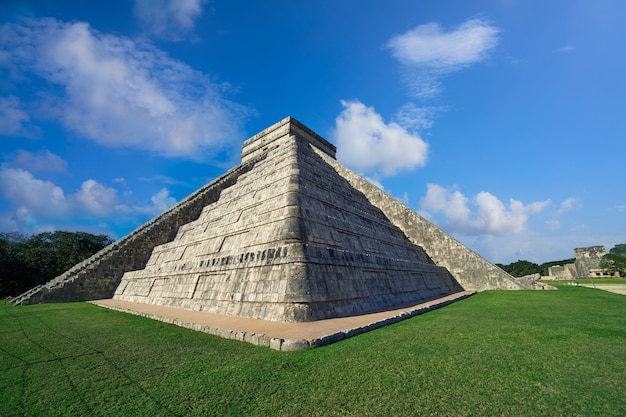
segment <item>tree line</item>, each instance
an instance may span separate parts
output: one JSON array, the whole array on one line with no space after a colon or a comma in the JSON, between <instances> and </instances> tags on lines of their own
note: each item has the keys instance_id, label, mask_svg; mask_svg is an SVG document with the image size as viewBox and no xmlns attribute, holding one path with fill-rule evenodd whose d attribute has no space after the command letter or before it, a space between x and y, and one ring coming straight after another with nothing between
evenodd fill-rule
<instances>
[{"instance_id":1,"label":"tree line","mask_svg":"<svg viewBox=\"0 0 626 417\"><path fill-rule=\"evenodd\" d=\"M538 273L542 276L547 276L549 267L557 265L562 265L575 262L575 258L557 261L553 261L539 264L524 260L519 260L508 265L500 264L496 265L515 277L521 277L526 275L530 275ZM626 271L626 244L616 244L600 261L600 266L603 270L612 274L618 272L623 275Z\"/></svg>"},{"instance_id":2,"label":"tree line","mask_svg":"<svg viewBox=\"0 0 626 417\"><path fill-rule=\"evenodd\" d=\"M82 232L55 231L29 235L18 233L0 233L0 298L16 296L38 285L45 283L66 271L76 264L86 259L113 242L109 236L103 235L98 235Z\"/></svg>"}]
</instances>

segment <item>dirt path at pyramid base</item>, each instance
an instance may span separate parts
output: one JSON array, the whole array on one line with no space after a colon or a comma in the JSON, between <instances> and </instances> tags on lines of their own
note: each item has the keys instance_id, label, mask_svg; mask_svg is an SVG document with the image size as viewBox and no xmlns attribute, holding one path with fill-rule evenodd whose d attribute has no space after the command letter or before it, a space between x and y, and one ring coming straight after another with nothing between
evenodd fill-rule
<instances>
[{"instance_id":1,"label":"dirt path at pyramid base","mask_svg":"<svg viewBox=\"0 0 626 417\"><path fill-rule=\"evenodd\" d=\"M296 323L275 322L169 307L110 299L90 301L99 306L154 319L230 339L242 341L283 351L302 350L326 345L412 317L447 305L473 295L475 291L464 291L444 297L413 305L398 306L388 310L369 314L308 322Z\"/></svg>"},{"instance_id":2,"label":"dirt path at pyramid base","mask_svg":"<svg viewBox=\"0 0 626 417\"><path fill-rule=\"evenodd\" d=\"M589 288L594 288L607 291L612 292L617 294L626 295L626 284L580 284L580 286L583 286Z\"/></svg>"}]
</instances>

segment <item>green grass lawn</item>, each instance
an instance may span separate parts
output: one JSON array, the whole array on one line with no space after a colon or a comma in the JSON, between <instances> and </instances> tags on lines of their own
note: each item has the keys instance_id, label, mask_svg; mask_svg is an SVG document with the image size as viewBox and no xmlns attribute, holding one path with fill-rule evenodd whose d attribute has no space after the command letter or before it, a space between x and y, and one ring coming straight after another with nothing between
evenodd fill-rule
<instances>
[{"instance_id":1,"label":"green grass lawn","mask_svg":"<svg viewBox=\"0 0 626 417\"><path fill-rule=\"evenodd\" d=\"M626 297L595 289L564 285L557 291L488 291L444 308L325 347L299 352L280 352L217 337L83 303L73 303L17 307L0 303L0 416L137 416L213 415L218 416L270 415L275 416L461 416L625 416L626 408Z\"/></svg>"}]
</instances>

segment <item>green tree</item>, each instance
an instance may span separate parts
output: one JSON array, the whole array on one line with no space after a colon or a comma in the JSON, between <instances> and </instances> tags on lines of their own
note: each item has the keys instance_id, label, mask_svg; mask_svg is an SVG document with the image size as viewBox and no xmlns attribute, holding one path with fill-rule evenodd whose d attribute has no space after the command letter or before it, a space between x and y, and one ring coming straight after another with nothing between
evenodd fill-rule
<instances>
[{"instance_id":1,"label":"green tree","mask_svg":"<svg viewBox=\"0 0 626 417\"><path fill-rule=\"evenodd\" d=\"M0 233L0 297L5 297L11 294L17 294L22 287L20 283L24 281L24 277L28 278L32 274L27 265L24 259L24 244L29 238L21 233Z\"/></svg>"},{"instance_id":2,"label":"green tree","mask_svg":"<svg viewBox=\"0 0 626 417\"><path fill-rule=\"evenodd\" d=\"M620 275L626 273L626 244L616 244L600 261L600 267L606 272L613 274L616 272L620 272Z\"/></svg>"},{"instance_id":3,"label":"green tree","mask_svg":"<svg viewBox=\"0 0 626 417\"><path fill-rule=\"evenodd\" d=\"M56 232L45 232L28 237L17 233L0 234L0 297L15 296L33 287L44 283L68 270L74 265L91 256L112 242L111 238L105 235L97 235L81 232L54 231Z\"/></svg>"},{"instance_id":4,"label":"green tree","mask_svg":"<svg viewBox=\"0 0 626 417\"><path fill-rule=\"evenodd\" d=\"M520 277L537 273L540 273L541 269L539 265L525 260L519 260L508 265L496 264L510 274L515 277Z\"/></svg>"}]
</instances>

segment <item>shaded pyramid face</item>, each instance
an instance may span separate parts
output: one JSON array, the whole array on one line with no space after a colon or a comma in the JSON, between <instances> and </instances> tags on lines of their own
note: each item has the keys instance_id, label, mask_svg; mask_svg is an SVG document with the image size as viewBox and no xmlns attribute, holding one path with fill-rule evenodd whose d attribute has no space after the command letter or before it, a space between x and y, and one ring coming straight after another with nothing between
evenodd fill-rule
<instances>
[{"instance_id":1,"label":"shaded pyramid face","mask_svg":"<svg viewBox=\"0 0 626 417\"><path fill-rule=\"evenodd\" d=\"M239 176L236 183L222 191L218 200L204 208L198 219L180 227L174 240L155 247L145 269L125 273L113 296L117 299L277 321L301 322L360 314L455 293L464 290L446 268L436 265L422 248L414 243L359 191L355 188L325 160L334 157L335 147L293 119L288 118L245 142L242 155L243 162L258 159L251 170Z\"/></svg>"}]
</instances>

